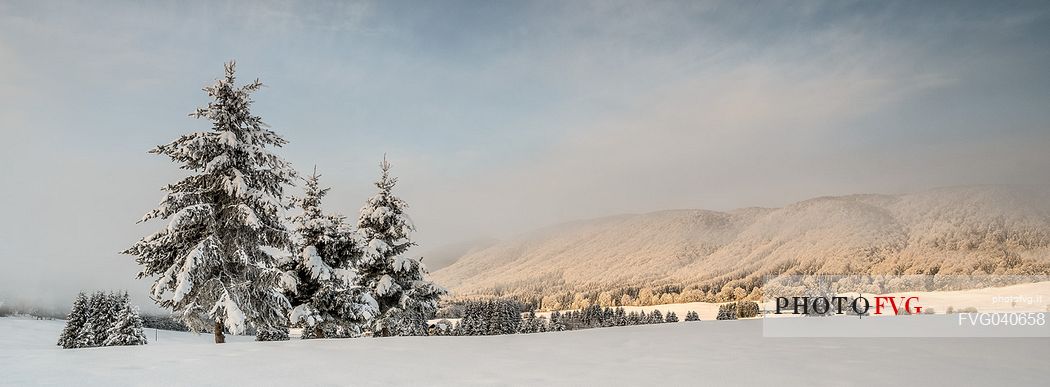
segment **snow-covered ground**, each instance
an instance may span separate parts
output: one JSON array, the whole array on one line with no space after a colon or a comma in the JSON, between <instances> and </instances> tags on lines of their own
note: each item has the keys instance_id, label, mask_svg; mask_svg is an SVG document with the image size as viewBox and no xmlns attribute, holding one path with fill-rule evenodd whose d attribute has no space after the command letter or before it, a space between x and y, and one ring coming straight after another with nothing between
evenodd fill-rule
<instances>
[{"instance_id":1,"label":"snow-covered ground","mask_svg":"<svg viewBox=\"0 0 1050 387\"><path fill-rule=\"evenodd\" d=\"M54 344L64 322L0 318L0 385L219 385L223 386L316 385L656 385L738 384L743 385L947 385L1045 385L1050 354L1050 338L1004 339L927 338L909 339L762 338L761 320L714 321L622 327L524 335L473 337L411 337L320 340L256 343L245 337L233 337L229 344L213 345L210 336L175 332L147 332L151 342L146 346L62 350Z\"/></svg>"}]
</instances>

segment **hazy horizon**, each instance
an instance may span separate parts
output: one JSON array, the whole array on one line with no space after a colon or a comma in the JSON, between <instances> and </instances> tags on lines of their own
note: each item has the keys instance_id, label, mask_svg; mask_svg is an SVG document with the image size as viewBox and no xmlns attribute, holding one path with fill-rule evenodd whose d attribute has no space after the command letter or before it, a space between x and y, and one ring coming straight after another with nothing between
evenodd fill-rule
<instances>
[{"instance_id":1,"label":"hazy horizon","mask_svg":"<svg viewBox=\"0 0 1050 387\"><path fill-rule=\"evenodd\" d=\"M1050 180L1050 78L1050 5L1040 2L987 3L983 2L808 2L774 3L704 2L294 2L76 3L15 1L0 3L0 171L3 221L0 225L0 296L64 305L77 290L127 288L143 307L150 281L134 279L139 266L118 252L163 226L163 222L134 223L161 199L161 187L184 175L173 162L145 151L191 131L208 130L207 122L186 115L208 101L201 88L221 75L223 62L236 59L241 82L258 78L268 86L256 93L253 110L290 143L278 152L303 173L317 166L331 192L325 207L352 217L372 192L379 161L386 153L417 228L414 256L480 238L503 238L536 228L576 219L684 208L723 210L752 206L775 207L818 196L870 193L899 194L957 185L1042 184Z\"/></svg>"}]
</instances>

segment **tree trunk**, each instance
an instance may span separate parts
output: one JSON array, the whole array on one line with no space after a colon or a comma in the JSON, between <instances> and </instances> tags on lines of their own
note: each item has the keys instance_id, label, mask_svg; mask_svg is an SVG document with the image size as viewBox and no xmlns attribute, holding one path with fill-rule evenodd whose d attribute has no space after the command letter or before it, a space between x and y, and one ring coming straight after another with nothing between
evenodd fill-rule
<instances>
[{"instance_id":1,"label":"tree trunk","mask_svg":"<svg viewBox=\"0 0 1050 387\"><path fill-rule=\"evenodd\" d=\"M216 320L214 330L214 339L216 344L220 344L225 343L225 336L223 332L224 326L221 320Z\"/></svg>"}]
</instances>

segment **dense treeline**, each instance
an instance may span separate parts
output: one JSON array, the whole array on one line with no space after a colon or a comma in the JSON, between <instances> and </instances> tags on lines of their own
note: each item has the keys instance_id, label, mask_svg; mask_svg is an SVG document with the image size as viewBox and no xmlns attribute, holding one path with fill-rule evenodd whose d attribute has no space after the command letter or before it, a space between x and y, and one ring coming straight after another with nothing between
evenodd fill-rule
<instances>
[{"instance_id":1,"label":"dense treeline","mask_svg":"<svg viewBox=\"0 0 1050 387\"><path fill-rule=\"evenodd\" d=\"M450 311L444 314L439 313L439 317L448 318L457 318L455 305L471 299L511 299L539 310L545 311L586 308L592 306L608 307L637 306L699 302L726 302L738 300L760 300L762 295L760 282L735 282L716 287L710 286L685 287L679 284L662 284L656 283L645 286L625 286L609 289L596 284L593 289L574 286L569 290L563 280L559 278L527 285L510 284L483 295L471 294L448 298L444 309Z\"/></svg>"},{"instance_id":2,"label":"dense treeline","mask_svg":"<svg viewBox=\"0 0 1050 387\"><path fill-rule=\"evenodd\" d=\"M496 299L494 300L475 300L458 303L453 309L444 311L445 316L456 314L460 320L456 324L445 318L430 326L431 335L456 336L496 335L520 333L535 333L609 327L679 322L678 316L673 312L661 313L658 309L649 313L632 311L627 313L623 307L611 308L594 305L584 308L564 312L558 311L550 312L549 317L537 315L534 308L515 300ZM685 321L700 321L698 314L692 311L687 314Z\"/></svg>"},{"instance_id":3,"label":"dense treeline","mask_svg":"<svg viewBox=\"0 0 1050 387\"><path fill-rule=\"evenodd\" d=\"M446 298L444 309L455 311L454 305L468 299L491 298L512 299L541 311L585 308L594 305L603 307L644 306L698 302L721 303L737 301L761 301L764 295L785 293L781 288L767 289L769 278L826 277L839 281L826 286L838 285L856 291L874 293L885 292L958 290L1008 286L1016 284L1049 281L1050 277L1044 272L1029 273L1022 275L966 275L944 274L844 275L818 276L807 270L807 274L775 275L760 280L758 276L752 276L747 279L727 279L708 285L686 285L656 281L647 286L621 286L609 289L600 284L569 286L561 278L535 282L528 285L511 284L492 290L490 295L464 294ZM439 313L439 317L456 317Z\"/></svg>"}]
</instances>

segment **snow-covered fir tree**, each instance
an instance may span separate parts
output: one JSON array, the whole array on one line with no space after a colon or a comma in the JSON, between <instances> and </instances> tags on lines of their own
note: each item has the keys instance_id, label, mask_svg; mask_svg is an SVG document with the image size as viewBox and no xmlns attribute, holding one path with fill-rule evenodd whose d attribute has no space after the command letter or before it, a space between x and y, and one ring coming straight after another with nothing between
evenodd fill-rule
<instances>
[{"instance_id":1,"label":"snow-covered fir tree","mask_svg":"<svg viewBox=\"0 0 1050 387\"><path fill-rule=\"evenodd\" d=\"M633 311L632 309L631 313L627 314L627 325L641 325L645 323L646 319L646 315L645 310L641 311Z\"/></svg>"},{"instance_id":2,"label":"snow-covered fir tree","mask_svg":"<svg viewBox=\"0 0 1050 387\"><path fill-rule=\"evenodd\" d=\"M562 331L566 330L566 325L564 324L561 312L557 311L552 311L550 315L549 328L550 331Z\"/></svg>"},{"instance_id":3,"label":"snow-covered fir tree","mask_svg":"<svg viewBox=\"0 0 1050 387\"><path fill-rule=\"evenodd\" d=\"M737 320L737 306L735 302L732 302L719 305L719 309L716 318L718 320Z\"/></svg>"},{"instance_id":4,"label":"snow-covered fir tree","mask_svg":"<svg viewBox=\"0 0 1050 387\"><path fill-rule=\"evenodd\" d=\"M91 332L90 333L91 341L84 343L89 347L95 347L103 345L108 336L108 330L115 318L116 311L114 295L105 293L101 291L97 291L89 298L87 320L85 327L90 326Z\"/></svg>"},{"instance_id":5,"label":"snow-covered fir tree","mask_svg":"<svg viewBox=\"0 0 1050 387\"><path fill-rule=\"evenodd\" d=\"M540 331L539 323L536 315L534 309L530 309L520 321L519 326L517 330L518 333L536 333Z\"/></svg>"},{"instance_id":6,"label":"snow-covered fir tree","mask_svg":"<svg viewBox=\"0 0 1050 387\"><path fill-rule=\"evenodd\" d=\"M457 326L458 331L458 335L466 336L483 335L488 334L489 325L488 321L487 302L483 301L468 301L464 306L463 314Z\"/></svg>"},{"instance_id":7,"label":"snow-covered fir tree","mask_svg":"<svg viewBox=\"0 0 1050 387\"><path fill-rule=\"evenodd\" d=\"M85 348L98 346L98 342L94 333L95 332L95 328L91 322L86 322L76 335L74 341L72 348Z\"/></svg>"},{"instance_id":8,"label":"snow-covered fir tree","mask_svg":"<svg viewBox=\"0 0 1050 387\"><path fill-rule=\"evenodd\" d=\"M666 316L665 318L665 322L670 323L680 322L675 312L671 311L669 311Z\"/></svg>"},{"instance_id":9,"label":"snow-covered fir tree","mask_svg":"<svg viewBox=\"0 0 1050 387\"><path fill-rule=\"evenodd\" d=\"M494 335L507 334L512 334L517 332L522 320L521 312L523 308L522 304L518 302L509 300L499 299L491 302L489 321L489 330L488 334Z\"/></svg>"},{"instance_id":10,"label":"snow-covered fir tree","mask_svg":"<svg viewBox=\"0 0 1050 387\"><path fill-rule=\"evenodd\" d=\"M664 319L662 314L659 310L655 310L649 315L648 322L650 324L656 324L663 323Z\"/></svg>"},{"instance_id":11,"label":"snow-covered fir tree","mask_svg":"<svg viewBox=\"0 0 1050 387\"><path fill-rule=\"evenodd\" d=\"M142 220L163 219L169 222L165 228L144 238L123 253L135 255L142 268L139 277L158 277L152 288L152 297L162 306L172 309L177 318L196 331L213 326L216 343L224 342L224 328L238 335L250 327L260 331L286 325L289 304L278 285L280 275L275 258L266 252L265 247L288 248L289 234L282 222L284 190L296 175L288 163L270 151L287 143L251 112L251 94L263 86L258 80L239 87L235 85L235 64L226 63L225 76L203 90L213 99L207 106L197 109L191 116L211 121L211 130L186 134L170 143L156 147L150 152L166 156L193 175L165 187L166 194L157 208L145 215Z\"/></svg>"},{"instance_id":12,"label":"snow-covered fir tree","mask_svg":"<svg viewBox=\"0 0 1050 387\"><path fill-rule=\"evenodd\" d=\"M298 254L291 256L282 263L281 267L285 274L282 281L292 306L289 322L303 328L302 338L351 337L359 336L378 314L378 305L367 289L356 284L356 272L353 268L361 242L357 234L345 221L343 216L325 214L321 207L322 200L329 190L320 186L319 177L315 168L314 173L305 180L305 194L294 201L302 211L292 219L297 236Z\"/></svg>"},{"instance_id":13,"label":"snow-covered fir tree","mask_svg":"<svg viewBox=\"0 0 1050 387\"><path fill-rule=\"evenodd\" d=\"M615 326L625 326L628 324L627 319L627 315L623 307L617 307L614 314L615 320Z\"/></svg>"},{"instance_id":14,"label":"snow-covered fir tree","mask_svg":"<svg viewBox=\"0 0 1050 387\"><path fill-rule=\"evenodd\" d=\"M691 321L700 321L700 319L697 312L693 311L688 311L684 321L690 322Z\"/></svg>"},{"instance_id":15,"label":"snow-covered fir tree","mask_svg":"<svg viewBox=\"0 0 1050 387\"><path fill-rule=\"evenodd\" d=\"M87 321L87 315L88 299L84 292L80 292L75 298L70 312L67 318L67 322L62 332L58 341L58 345L67 349L72 348L76 348L76 344L77 336Z\"/></svg>"},{"instance_id":16,"label":"snow-covered fir tree","mask_svg":"<svg viewBox=\"0 0 1050 387\"><path fill-rule=\"evenodd\" d=\"M375 184L379 191L367 201L360 211L357 227L363 241L363 254L357 266L360 284L370 290L379 306L379 315L372 325L373 334L377 336L410 335L425 335L427 331L426 320L436 311L438 298L447 292L428 280L426 269L419 260L404 255L413 244L409 236L415 228L405 212L407 204L391 192L398 180L390 175L390 163L384 158L381 165L381 177Z\"/></svg>"},{"instance_id":17,"label":"snow-covered fir tree","mask_svg":"<svg viewBox=\"0 0 1050 387\"><path fill-rule=\"evenodd\" d=\"M540 333L549 331L550 327L547 318L543 316L538 316L534 321L535 332L540 332Z\"/></svg>"},{"instance_id":18,"label":"snow-covered fir tree","mask_svg":"<svg viewBox=\"0 0 1050 387\"><path fill-rule=\"evenodd\" d=\"M145 345L147 341L143 331L143 321L139 313L137 308L131 305L126 292L121 295L117 296L117 313L107 332L107 336L103 345L109 346Z\"/></svg>"}]
</instances>

